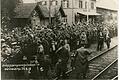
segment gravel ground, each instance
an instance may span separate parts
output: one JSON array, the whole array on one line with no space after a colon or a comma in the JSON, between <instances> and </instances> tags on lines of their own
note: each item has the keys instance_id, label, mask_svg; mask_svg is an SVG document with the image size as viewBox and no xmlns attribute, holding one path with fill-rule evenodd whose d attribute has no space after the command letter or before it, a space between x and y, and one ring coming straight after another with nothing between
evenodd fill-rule
<instances>
[{"instance_id":1,"label":"gravel ground","mask_svg":"<svg viewBox=\"0 0 120 80\"><path fill-rule=\"evenodd\" d=\"M100 79L111 79L116 76L118 75L118 62L117 61L104 72L97 78L97 80Z\"/></svg>"},{"instance_id":2,"label":"gravel ground","mask_svg":"<svg viewBox=\"0 0 120 80\"><path fill-rule=\"evenodd\" d=\"M87 79L91 79L92 78L96 75L106 67L111 63L117 58L117 47L113 49L105 54L104 54L101 56L97 58L91 62L90 62L89 66L89 70L87 74ZM108 77L108 79L109 79L109 78Z\"/></svg>"}]
</instances>

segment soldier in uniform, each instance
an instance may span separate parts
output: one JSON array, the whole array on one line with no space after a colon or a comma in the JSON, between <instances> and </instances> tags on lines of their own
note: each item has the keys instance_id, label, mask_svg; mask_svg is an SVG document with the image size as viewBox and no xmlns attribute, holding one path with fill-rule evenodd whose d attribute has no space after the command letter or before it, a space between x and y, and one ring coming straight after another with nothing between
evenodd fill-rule
<instances>
[{"instance_id":1,"label":"soldier in uniform","mask_svg":"<svg viewBox=\"0 0 120 80\"><path fill-rule=\"evenodd\" d=\"M29 74L29 79L39 79L40 75L39 63L37 59L37 55L36 57L35 55L31 57L30 64L35 64L35 66L32 66L31 69L30 67L28 72Z\"/></svg>"},{"instance_id":2,"label":"soldier in uniform","mask_svg":"<svg viewBox=\"0 0 120 80\"><path fill-rule=\"evenodd\" d=\"M45 55L44 54L43 59L40 63L40 70L41 74L43 77L43 79L48 79L50 74L48 74L48 71L52 70L51 69L51 59L50 61L49 55Z\"/></svg>"},{"instance_id":3,"label":"soldier in uniform","mask_svg":"<svg viewBox=\"0 0 120 80\"><path fill-rule=\"evenodd\" d=\"M80 36L80 46L84 46L85 47L87 43L87 36L85 32L83 31Z\"/></svg>"},{"instance_id":4,"label":"soldier in uniform","mask_svg":"<svg viewBox=\"0 0 120 80\"><path fill-rule=\"evenodd\" d=\"M42 44L39 44L37 52L37 54L33 56L30 62L32 63L30 64L35 64L35 66L31 67L30 73L30 77L28 78L33 79L47 79L48 77L48 72L51 66L51 64L50 66L51 62L49 58L49 56L44 54L44 48Z\"/></svg>"},{"instance_id":5,"label":"soldier in uniform","mask_svg":"<svg viewBox=\"0 0 120 80\"><path fill-rule=\"evenodd\" d=\"M66 49L70 52L70 46L67 39L64 40L65 45L64 45Z\"/></svg>"},{"instance_id":6,"label":"soldier in uniform","mask_svg":"<svg viewBox=\"0 0 120 80\"><path fill-rule=\"evenodd\" d=\"M44 48L42 44L39 44L39 45L37 49L37 54L33 56L31 60L30 61L31 64L37 64L35 66L31 67L30 74L30 79L40 79L38 78L42 79L43 77L42 73L43 71L43 67L41 66L42 64L41 63L43 62L44 58Z\"/></svg>"},{"instance_id":7,"label":"soldier in uniform","mask_svg":"<svg viewBox=\"0 0 120 80\"><path fill-rule=\"evenodd\" d=\"M39 44L37 51L37 56L40 57L43 55L44 55L44 48L42 44Z\"/></svg>"},{"instance_id":8,"label":"soldier in uniform","mask_svg":"<svg viewBox=\"0 0 120 80\"><path fill-rule=\"evenodd\" d=\"M89 57L87 56L91 54L91 50L90 52L87 48L86 50L83 46L81 48L77 49L75 57L74 66L75 68L72 72L70 76L70 79L80 79L78 80L83 79L87 78L86 77L86 74L88 69L88 65L89 65L87 57Z\"/></svg>"},{"instance_id":9,"label":"soldier in uniform","mask_svg":"<svg viewBox=\"0 0 120 80\"><path fill-rule=\"evenodd\" d=\"M105 37L105 42L107 46L108 50L110 47L111 37L109 32L107 28L104 29Z\"/></svg>"},{"instance_id":10,"label":"soldier in uniform","mask_svg":"<svg viewBox=\"0 0 120 80\"><path fill-rule=\"evenodd\" d=\"M101 51L103 47L104 41L104 35L102 27L101 26L98 32L98 40L97 51L101 50L99 51Z\"/></svg>"},{"instance_id":11,"label":"soldier in uniform","mask_svg":"<svg viewBox=\"0 0 120 80\"><path fill-rule=\"evenodd\" d=\"M50 51L50 46L48 42L45 38L42 38L42 43L45 50L44 53L48 55L49 55Z\"/></svg>"},{"instance_id":12,"label":"soldier in uniform","mask_svg":"<svg viewBox=\"0 0 120 80\"><path fill-rule=\"evenodd\" d=\"M69 57L69 51L66 49L65 44L66 43L62 42L62 47L59 48L56 52L58 59L58 64L57 62L56 67L57 71L56 69L56 74L58 78L59 78L61 74L64 80L66 78L66 74L65 74L67 70L67 64Z\"/></svg>"},{"instance_id":13,"label":"soldier in uniform","mask_svg":"<svg viewBox=\"0 0 120 80\"><path fill-rule=\"evenodd\" d=\"M57 58L55 53L56 49L56 42L53 40L51 43L50 51L50 55L53 66L55 66L56 62L57 62Z\"/></svg>"}]
</instances>

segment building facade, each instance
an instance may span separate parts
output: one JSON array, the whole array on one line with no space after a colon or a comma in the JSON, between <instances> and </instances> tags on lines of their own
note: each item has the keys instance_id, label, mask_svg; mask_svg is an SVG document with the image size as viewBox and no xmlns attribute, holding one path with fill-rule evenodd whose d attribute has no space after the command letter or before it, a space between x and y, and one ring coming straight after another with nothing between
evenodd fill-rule
<instances>
[{"instance_id":1,"label":"building facade","mask_svg":"<svg viewBox=\"0 0 120 80\"><path fill-rule=\"evenodd\" d=\"M67 22L68 24L72 25L72 23L78 23L80 21L88 21L88 20L93 22L99 19L100 18L95 18L101 16L104 18L104 22L109 23L115 22L116 24L117 20L117 13L116 6L117 6L114 2L114 0L110 0L112 1L110 3L109 0L35 0L35 2L39 2L41 5L45 5L49 6L50 5L55 5L53 6L57 5L62 6L64 11L67 16L63 21Z\"/></svg>"},{"instance_id":2,"label":"building facade","mask_svg":"<svg viewBox=\"0 0 120 80\"><path fill-rule=\"evenodd\" d=\"M113 23L117 23L117 15L118 15L116 10L112 10L103 8L97 7L97 12L101 14L102 14L102 16L104 23L112 24Z\"/></svg>"},{"instance_id":3,"label":"building facade","mask_svg":"<svg viewBox=\"0 0 120 80\"><path fill-rule=\"evenodd\" d=\"M100 14L96 13L96 0L63 0L62 4L63 2L63 7L65 12L67 15L67 20L70 25L73 23L77 23L82 21L84 21L82 20L87 21L87 18L89 20L94 18L96 16Z\"/></svg>"},{"instance_id":4,"label":"building facade","mask_svg":"<svg viewBox=\"0 0 120 80\"><path fill-rule=\"evenodd\" d=\"M112 1L110 3L109 0L99 0L97 3L96 9L98 13L100 13L102 16L104 23L112 24L115 23L116 25L117 22L118 10L117 11L118 7L117 4L114 0L110 0Z\"/></svg>"},{"instance_id":5,"label":"building facade","mask_svg":"<svg viewBox=\"0 0 120 80\"><path fill-rule=\"evenodd\" d=\"M83 20L88 21L86 20L92 19L93 20L95 16L99 15L100 14L96 13L96 0L50 0L52 1L46 0L36 0L36 2L40 2L42 4L49 5L47 6L52 5L61 5L62 6L64 11L67 16L68 17L64 18L64 21L68 23L70 25L75 24L73 23L77 23Z\"/></svg>"}]
</instances>

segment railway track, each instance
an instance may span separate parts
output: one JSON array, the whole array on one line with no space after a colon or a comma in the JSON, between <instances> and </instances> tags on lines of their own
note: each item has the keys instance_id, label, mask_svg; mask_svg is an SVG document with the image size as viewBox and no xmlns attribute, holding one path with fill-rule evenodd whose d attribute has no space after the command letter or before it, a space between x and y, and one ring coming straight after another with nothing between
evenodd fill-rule
<instances>
[{"instance_id":1,"label":"railway track","mask_svg":"<svg viewBox=\"0 0 120 80\"><path fill-rule=\"evenodd\" d=\"M90 67L88 74L87 72L87 79L92 79L100 72L112 62L116 59L117 59L117 46L114 46L114 47L108 50L104 51L98 55L89 60L90 64L89 68ZM65 73L68 74L73 71L71 70L70 70ZM112 80L116 80L117 77L116 77ZM56 80L57 80L57 78L53 79ZM112 56L112 60L111 58ZM102 64L101 65L101 63L102 63ZM61 74L61 76L62 76L62 75Z\"/></svg>"},{"instance_id":2,"label":"railway track","mask_svg":"<svg viewBox=\"0 0 120 80\"><path fill-rule=\"evenodd\" d=\"M113 78L110 80L118 80L118 75Z\"/></svg>"},{"instance_id":3,"label":"railway track","mask_svg":"<svg viewBox=\"0 0 120 80\"><path fill-rule=\"evenodd\" d=\"M97 75L108 66L115 60L117 59L117 45L112 48L108 50L103 52L100 54L89 60L90 64L89 62L89 70L86 77L88 78L86 79L93 79L94 80L95 76Z\"/></svg>"},{"instance_id":4,"label":"railway track","mask_svg":"<svg viewBox=\"0 0 120 80\"><path fill-rule=\"evenodd\" d=\"M110 64L103 70L95 76L92 80L105 79L112 79L112 78L116 77L116 76L118 72L118 66L117 68L118 59L115 60ZM114 80L115 79L113 79L113 80Z\"/></svg>"},{"instance_id":5,"label":"railway track","mask_svg":"<svg viewBox=\"0 0 120 80\"><path fill-rule=\"evenodd\" d=\"M94 78L95 74L96 75L101 71L113 61L117 58L117 45L109 49L104 51L98 55L97 55L94 57L90 59L89 60L90 64L89 68L90 66L90 69L88 73L87 74L87 79L91 79ZM73 71L71 70L70 70L65 73L68 74ZM102 59L103 64L100 64L99 61L101 61ZM108 60L107 63L104 63L104 59L105 61ZM56 78L53 80L57 80L59 78ZM112 56L112 61L111 59ZM113 79L114 80L117 78ZM114 54L115 52L115 56ZM111 53L111 51L112 51L112 52ZM107 54L106 55L106 53L107 53ZM105 56L107 57L104 57ZM96 62L96 60L97 60L97 61ZM94 66L95 66L95 67L94 68ZM96 69L95 70L95 68L96 68ZM61 76L62 76L62 75L61 74Z\"/></svg>"}]
</instances>

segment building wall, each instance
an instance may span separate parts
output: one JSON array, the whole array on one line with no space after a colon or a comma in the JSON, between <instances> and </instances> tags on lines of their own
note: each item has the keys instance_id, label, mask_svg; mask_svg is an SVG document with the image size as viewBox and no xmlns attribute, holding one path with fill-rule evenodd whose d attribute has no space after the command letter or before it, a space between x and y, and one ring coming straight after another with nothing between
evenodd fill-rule
<instances>
[{"instance_id":1,"label":"building wall","mask_svg":"<svg viewBox=\"0 0 120 80\"><path fill-rule=\"evenodd\" d=\"M45 26L49 25L49 19L47 18L42 18L40 24L42 25L40 26Z\"/></svg>"},{"instance_id":2,"label":"building wall","mask_svg":"<svg viewBox=\"0 0 120 80\"><path fill-rule=\"evenodd\" d=\"M105 23L109 23L109 24L113 23L117 23L117 15L118 17L117 11L110 10L106 9L100 8L97 7L97 12L101 14L102 14L102 16L104 20Z\"/></svg>"},{"instance_id":3,"label":"building wall","mask_svg":"<svg viewBox=\"0 0 120 80\"><path fill-rule=\"evenodd\" d=\"M96 0L88 0L88 2L86 7L85 5L87 1L87 0L68 0L69 4L68 5L70 6L67 7L63 1L62 4L63 2L62 6L63 4L63 8L65 12L65 13L67 16L67 20L69 25L72 25L72 22L75 23L75 17L77 14L77 12L82 12L80 13L84 12L88 12L86 11L91 12L96 12ZM80 7L80 1L82 1L82 7ZM91 8L92 4L91 3L95 4L93 5L94 9Z\"/></svg>"},{"instance_id":4,"label":"building wall","mask_svg":"<svg viewBox=\"0 0 120 80\"><path fill-rule=\"evenodd\" d=\"M73 23L74 21L74 15L73 18L72 18L72 9L64 9L64 11L67 16L67 23L70 25L72 25L72 19L73 19Z\"/></svg>"}]
</instances>

